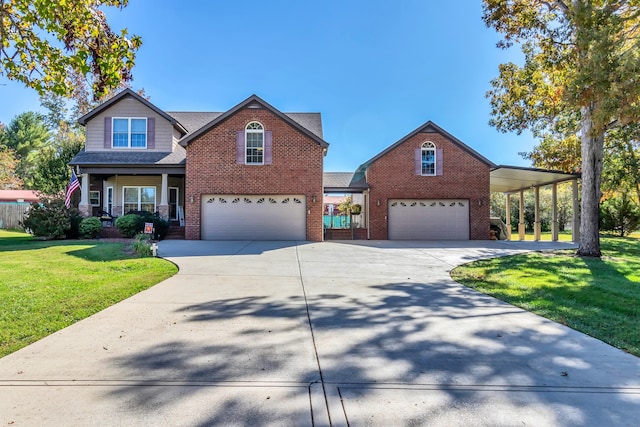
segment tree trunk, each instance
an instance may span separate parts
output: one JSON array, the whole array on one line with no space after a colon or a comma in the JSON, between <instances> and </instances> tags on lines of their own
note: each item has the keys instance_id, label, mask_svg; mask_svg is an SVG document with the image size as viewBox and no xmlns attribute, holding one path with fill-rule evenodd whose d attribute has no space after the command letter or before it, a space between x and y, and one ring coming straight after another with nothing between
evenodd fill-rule
<instances>
[{"instance_id":1,"label":"tree trunk","mask_svg":"<svg viewBox=\"0 0 640 427\"><path fill-rule=\"evenodd\" d=\"M582 176L581 226L579 248L577 254L580 256L601 257L599 234L599 207L601 196L601 190L600 185L603 165L604 145L604 132L593 131L592 107L582 107L581 130Z\"/></svg>"}]
</instances>

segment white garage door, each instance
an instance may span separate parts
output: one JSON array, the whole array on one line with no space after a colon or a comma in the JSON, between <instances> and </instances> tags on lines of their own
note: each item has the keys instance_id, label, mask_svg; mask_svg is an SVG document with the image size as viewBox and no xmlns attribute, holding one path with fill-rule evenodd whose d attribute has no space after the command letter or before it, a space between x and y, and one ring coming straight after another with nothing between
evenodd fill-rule
<instances>
[{"instance_id":1,"label":"white garage door","mask_svg":"<svg viewBox=\"0 0 640 427\"><path fill-rule=\"evenodd\" d=\"M306 240L306 229L305 200L304 196L282 196L266 195L262 196L244 195L207 195L202 197L202 208L201 239L206 240Z\"/></svg>"},{"instance_id":2,"label":"white garage door","mask_svg":"<svg viewBox=\"0 0 640 427\"><path fill-rule=\"evenodd\" d=\"M389 201L389 240L469 240L469 200L426 200L394 199Z\"/></svg>"}]
</instances>

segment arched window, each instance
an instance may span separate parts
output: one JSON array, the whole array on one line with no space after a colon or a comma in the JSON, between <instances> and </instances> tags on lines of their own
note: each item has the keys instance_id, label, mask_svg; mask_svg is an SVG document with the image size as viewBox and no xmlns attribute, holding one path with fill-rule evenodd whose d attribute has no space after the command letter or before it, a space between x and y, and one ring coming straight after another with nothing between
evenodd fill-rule
<instances>
[{"instance_id":1,"label":"arched window","mask_svg":"<svg viewBox=\"0 0 640 427\"><path fill-rule=\"evenodd\" d=\"M422 144L421 151L421 174L424 176L436 176L436 147L434 143L427 141Z\"/></svg>"},{"instance_id":2,"label":"arched window","mask_svg":"<svg viewBox=\"0 0 640 427\"><path fill-rule=\"evenodd\" d=\"M264 164L264 127L258 122L250 122L245 129L245 148L246 164Z\"/></svg>"}]
</instances>

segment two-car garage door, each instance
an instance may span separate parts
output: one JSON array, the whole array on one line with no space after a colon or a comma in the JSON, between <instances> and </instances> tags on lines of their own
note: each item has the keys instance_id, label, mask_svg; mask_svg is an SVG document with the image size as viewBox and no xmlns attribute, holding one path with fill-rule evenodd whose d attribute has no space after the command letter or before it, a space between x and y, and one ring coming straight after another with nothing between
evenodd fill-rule
<instances>
[{"instance_id":1,"label":"two-car garage door","mask_svg":"<svg viewBox=\"0 0 640 427\"><path fill-rule=\"evenodd\" d=\"M201 206L201 239L206 240L306 240L306 204L304 196L297 195L285 196L265 195L261 196L249 195L207 195L202 197Z\"/></svg>"},{"instance_id":2,"label":"two-car garage door","mask_svg":"<svg viewBox=\"0 0 640 427\"><path fill-rule=\"evenodd\" d=\"M455 200L448 199L440 200L428 199L424 200L406 199L389 199L388 230L390 240L469 240L469 201L465 199Z\"/></svg>"}]
</instances>

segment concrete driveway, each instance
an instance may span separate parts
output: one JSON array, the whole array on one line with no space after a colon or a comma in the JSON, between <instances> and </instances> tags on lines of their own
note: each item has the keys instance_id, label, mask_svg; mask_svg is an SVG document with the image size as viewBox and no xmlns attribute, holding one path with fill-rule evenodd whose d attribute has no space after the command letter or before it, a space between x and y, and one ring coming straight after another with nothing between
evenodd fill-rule
<instances>
[{"instance_id":1,"label":"concrete driveway","mask_svg":"<svg viewBox=\"0 0 640 427\"><path fill-rule=\"evenodd\" d=\"M451 280L448 272L456 265L479 258L567 246L563 243L447 242L229 242L165 241L160 243L160 254L180 266L180 273L152 288L0 360L0 425L45 425L298 426L432 426L481 425L528 426L640 425L640 360L599 341L459 285Z\"/></svg>"}]
</instances>

